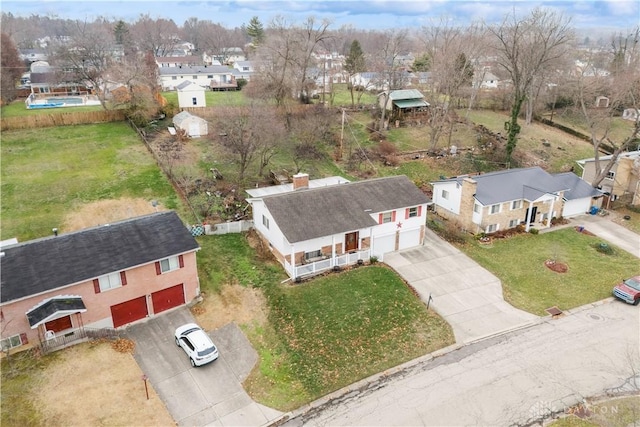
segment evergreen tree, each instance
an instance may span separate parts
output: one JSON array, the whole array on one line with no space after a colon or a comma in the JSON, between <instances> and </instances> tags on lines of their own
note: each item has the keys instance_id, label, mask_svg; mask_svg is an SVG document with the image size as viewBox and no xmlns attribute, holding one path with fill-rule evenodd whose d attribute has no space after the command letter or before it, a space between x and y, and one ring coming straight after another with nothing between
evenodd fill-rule
<instances>
[{"instance_id":1,"label":"evergreen tree","mask_svg":"<svg viewBox=\"0 0 640 427\"><path fill-rule=\"evenodd\" d=\"M349 74L349 85L352 103L352 108L355 104L354 99L354 89L353 85L351 81L351 77L357 73L365 71L365 58L364 53L360 44L358 40L354 40L351 44L349 54L345 60L344 68Z\"/></svg>"},{"instance_id":2,"label":"evergreen tree","mask_svg":"<svg viewBox=\"0 0 640 427\"><path fill-rule=\"evenodd\" d=\"M263 26L258 17L254 15L251 19L247 27L246 28L246 32L248 36L252 39L252 43L256 46L260 45L264 40L265 35Z\"/></svg>"}]
</instances>

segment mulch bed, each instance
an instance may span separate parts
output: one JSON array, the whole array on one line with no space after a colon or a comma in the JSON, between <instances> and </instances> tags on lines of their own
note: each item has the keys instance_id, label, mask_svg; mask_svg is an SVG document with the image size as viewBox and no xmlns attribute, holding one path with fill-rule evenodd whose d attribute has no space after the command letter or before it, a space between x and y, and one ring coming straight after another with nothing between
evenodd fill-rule
<instances>
[{"instance_id":1,"label":"mulch bed","mask_svg":"<svg viewBox=\"0 0 640 427\"><path fill-rule=\"evenodd\" d=\"M595 236L595 234L594 234L583 227L581 226L575 226L574 229L578 232L587 235L591 236Z\"/></svg>"},{"instance_id":2,"label":"mulch bed","mask_svg":"<svg viewBox=\"0 0 640 427\"><path fill-rule=\"evenodd\" d=\"M545 266L551 270L558 273L565 273L568 271L568 267L566 264L558 262L551 260L546 260L544 263Z\"/></svg>"}]
</instances>

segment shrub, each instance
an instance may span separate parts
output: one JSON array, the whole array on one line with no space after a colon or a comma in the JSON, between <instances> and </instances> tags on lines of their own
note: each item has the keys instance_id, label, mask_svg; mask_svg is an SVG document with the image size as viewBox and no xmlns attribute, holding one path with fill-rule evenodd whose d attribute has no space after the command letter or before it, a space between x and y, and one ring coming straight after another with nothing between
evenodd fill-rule
<instances>
[{"instance_id":1,"label":"shrub","mask_svg":"<svg viewBox=\"0 0 640 427\"><path fill-rule=\"evenodd\" d=\"M371 256L369 261L370 261L371 264L376 264L378 261L378 257L376 256Z\"/></svg>"},{"instance_id":2,"label":"shrub","mask_svg":"<svg viewBox=\"0 0 640 427\"><path fill-rule=\"evenodd\" d=\"M602 253L608 255L613 255L614 251L612 247L606 243L602 242L594 244L595 249L600 253Z\"/></svg>"},{"instance_id":3,"label":"shrub","mask_svg":"<svg viewBox=\"0 0 640 427\"><path fill-rule=\"evenodd\" d=\"M529 233L534 235L538 235L539 234L539 230L535 228L530 228Z\"/></svg>"}]
</instances>

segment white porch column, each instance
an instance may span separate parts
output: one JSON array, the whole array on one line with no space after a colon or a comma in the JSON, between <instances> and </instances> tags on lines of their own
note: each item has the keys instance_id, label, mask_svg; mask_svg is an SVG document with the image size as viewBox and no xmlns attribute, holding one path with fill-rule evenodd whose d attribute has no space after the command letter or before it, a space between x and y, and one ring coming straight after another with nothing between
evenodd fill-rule
<instances>
[{"instance_id":1,"label":"white porch column","mask_svg":"<svg viewBox=\"0 0 640 427\"><path fill-rule=\"evenodd\" d=\"M294 245L291 245L291 263L292 269L291 274L295 280L296 273L295 254L295 250Z\"/></svg>"},{"instance_id":2,"label":"white porch column","mask_svg":"<svg viewBox=\"0 0 640 427\"><path fill-rule=\"evenodd\" d=\"M553 210L554 205L556 200L555 195L554 197L550 202L550 207L547 216L547 223L545 227L546 228L550 228L551 226L551 221Z\"/></svg>"},{"instance_id":3,"label":"white porch column","mask_svg":"<svg viewBox=\"0 0 640 427\"><path fill-rule=\"evenodd\" d=\"M335 248L335 235L332 235L332 250L330 266L333 267L335 264L336 251Z\"/></svg>"}]
</instances>

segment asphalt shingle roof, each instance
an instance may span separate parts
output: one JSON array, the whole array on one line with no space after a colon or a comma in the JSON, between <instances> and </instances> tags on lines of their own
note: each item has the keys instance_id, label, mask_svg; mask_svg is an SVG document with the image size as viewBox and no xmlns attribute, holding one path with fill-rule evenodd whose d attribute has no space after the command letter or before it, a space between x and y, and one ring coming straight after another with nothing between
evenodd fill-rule
<instances>
[{"instance_id":1,"label":"asphalt shingle roof","mask_svg":"<svg viewBox=\"0 0 640 427\"><path fill-rule=\"evenodd\" d=\"M300 189L292 192L263 197L265 204L281 231L290 243L298 242L339 233L347 232L376 225L378 223L369 215L405 207L411 207L432 202L405 176L395 176L309 189Z\"/></svg>"},{"instance_id":2,"label":"asphalt shingle roof","mask_svg":"<svg viewBox=\"0 0 640 427\"><path fill-rule=\"evenodd\" d=\"M105 274L121 271L136 266L156 261L171 256L197 250L199 245L174 211L167 211L78 231L26 242L2 249L0 287L1 297L0 302L7 302L72 284L93 279Z\"/></svg>"},{"instance_id":3,"label":"asphalt shingle roof","mask_svg":"<svg viewBox=\"0 0 640 427\"><path fill-rule=\"evenodd\" d=\"M573 200L588 197L595 197L603 195L603 193L597 189L594 188L572 172L555 174L554 177L565 185L569 190L564 192L564 198L567 200Z\"/></svg>"},{"instance_id":4,"label":"asphalt shingle roof","mask_svg":"<svg viewBox=\"0 0 640 427\"><path fill-rule=\"evenodd\" d=\"M538 166L529 168L505 170L478 175L471 177L477 184L475 198L484 206L516 200L524 199L525 200L534 201L545 194L558 192L569 188L567 185L542 169ZM462 183L464 177L458 177L447 180L440 181L440 182L455 181Z\"/></svg>"}]
</instances>

